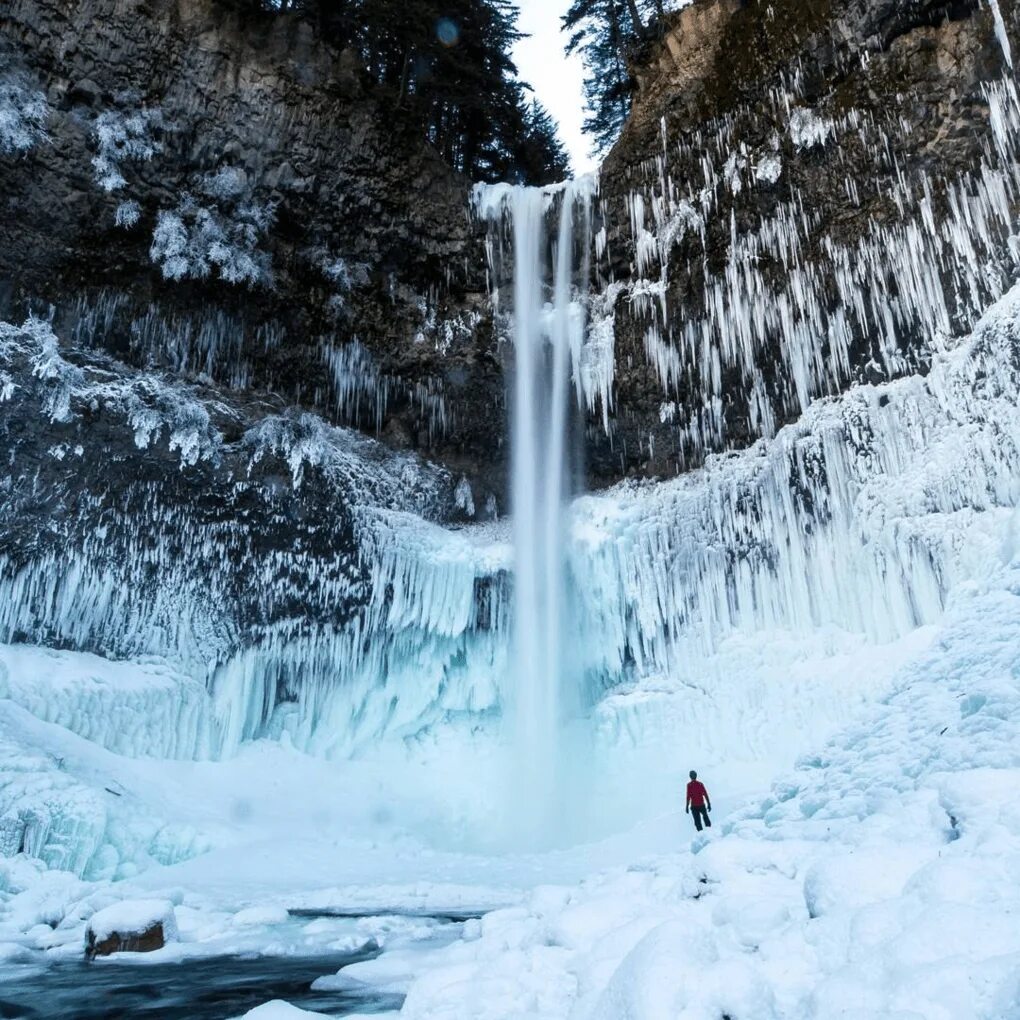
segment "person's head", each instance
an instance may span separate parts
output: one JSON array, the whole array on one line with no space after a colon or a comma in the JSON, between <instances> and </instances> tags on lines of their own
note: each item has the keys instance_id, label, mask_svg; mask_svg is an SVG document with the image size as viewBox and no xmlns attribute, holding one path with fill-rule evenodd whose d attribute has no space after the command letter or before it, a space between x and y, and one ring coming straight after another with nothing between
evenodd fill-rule
<instances>
[{"instance_id":1,"label":"person's head","mask_svg":"<svg viewBox=\"0 0 1020 1020\"><path fill-rule=\"evenodd\" d=\"M689 776L691 780L696 780L697 778L697 773L694 769L689 772Z\"/></svg>"}]
</instances>

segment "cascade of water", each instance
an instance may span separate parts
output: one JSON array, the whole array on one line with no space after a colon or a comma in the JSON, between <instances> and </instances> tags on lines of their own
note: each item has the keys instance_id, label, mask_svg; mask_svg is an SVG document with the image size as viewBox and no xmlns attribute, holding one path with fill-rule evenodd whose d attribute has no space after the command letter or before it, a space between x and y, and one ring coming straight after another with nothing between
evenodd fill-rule
<instances>
[{"instance_id":1,"label":"cascade of water","mask_svg":"<svg viewBox=\"0 0 1020 1020\"><path fill-rule=\"evenodd\" d=\"M515 574L513 661L508 694L518 778L529 793L521 824L533 826L537 835L545 831L556 815L562 790L561 735L564 698L569 695L564 639L567 628L564 515L569 455L569 402L572 374L579 404L583 396L577 386L584 325L583 304L575 299L575 238L579 225L587 242L591 181L584 179L551 189L500 186L479 189L475 202L482 216L511 226L513 265L513 338L514 342L511 480ZM550 222L559 219L554 238ZM583 282L584 262L577 269Z\"/></svg>"}]
</instances>

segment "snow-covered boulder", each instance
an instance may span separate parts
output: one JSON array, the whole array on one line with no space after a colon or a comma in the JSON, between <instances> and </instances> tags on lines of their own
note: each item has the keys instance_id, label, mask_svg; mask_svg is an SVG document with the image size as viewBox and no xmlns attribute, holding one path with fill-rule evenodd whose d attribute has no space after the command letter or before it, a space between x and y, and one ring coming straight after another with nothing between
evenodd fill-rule
<instances>
[{"instance_id":1,"label":"snow-covered boulder","mask_svg":"<svg viewBox=\"0 0 1020 1020\"><path fill-rule=\"evenodd\" d=\"M166 943L177 940L177 923L172 903L165 900L127 900L112 905L95 913L87 923L85 937L85 954L87 959L119 952L147 952L163 948Z\"/></svg>"},{"instance_id":2,"label":"snow-covered boulder","mask_svg":"<svg viewBox=\"0 0 1020 1020\"><path fill-rule=\"evenodd\" d=\"M247 1012L235 1020L298 1020L309 1017L324 1017L326 1014L304 1010L290 1004L283 1000L273 1000L257 1007Z\"/></svg>"}]
</instances>

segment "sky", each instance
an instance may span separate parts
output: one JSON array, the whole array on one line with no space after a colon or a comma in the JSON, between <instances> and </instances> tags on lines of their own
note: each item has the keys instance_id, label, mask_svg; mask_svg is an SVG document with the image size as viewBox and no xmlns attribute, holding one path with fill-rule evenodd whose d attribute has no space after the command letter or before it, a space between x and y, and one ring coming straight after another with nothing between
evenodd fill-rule
<instances>
[{"instance_id":1,"label":"sky","mask_svg":"<svg viewBox=\"0 0 1020 1020\"><path fill-rule=\"evenodd\" d=\"M565 35L560 32L560 18L569 6L570 0L517 0L520 11L519 29L531 36L519 42L513 53L522 79L533 87L536 96L558 123L561 138L570 155L574 173L578 174L594 168L595 163L590 154L590 144L581 127L584 118L583 69L579 54L568 58L564 53Z\"/></svg>"}]
</instances>

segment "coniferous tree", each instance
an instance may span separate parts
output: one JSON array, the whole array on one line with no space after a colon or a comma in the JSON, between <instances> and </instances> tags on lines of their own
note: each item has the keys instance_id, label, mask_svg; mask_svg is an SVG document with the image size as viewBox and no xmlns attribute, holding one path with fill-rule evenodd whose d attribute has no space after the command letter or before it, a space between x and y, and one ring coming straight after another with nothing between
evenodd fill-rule
<instances>
[{"instance_id":1,"label":"coniferous tree","mask_svg":"<svg viewBox=\"0 0 1020 1020\"><path fill-rule=\"evenodd\" d=\"M533 118L510 54L520 35L516 27L517 10L512 0L254 0L273 11L289 10L316 22L323 37L337 47L357 52L366 76L377 86L379 95L401 110L401 116L416 121L450 165L477 180L513 179L530 183L541 183L567 165L550 119L538 124Z\"/></svg>"},{"instance_id":2,"label":"coniferous tree","mask_svg":"<svg viewBox=\"0 0 1020 1020\"><path fill-rule=\"evenodd\" d=\"M523 128L516 148L515 159L518 170L518 179L527 184L546 185L566 179L570 174L570 161L565 149L559 139L555 122L543 105L537 100L533 100L523 113Z\"/></svg>"},{"instance_id":3,"label":"coniferous tree","mask_svg":"<svg viewBox=\"0 0 1020 1020\"><path fill-rule=\"evenodd\" d=\"M664 17L663 0L574 0L562 20L562 30L568 33L566 53L580 52L585 66L584 89L588 112L583 128L593 139L593 152L603 154L615 140L629 112L634 83L628 68L628 55L658 32Z\"/></svg>"}]
</instances>

